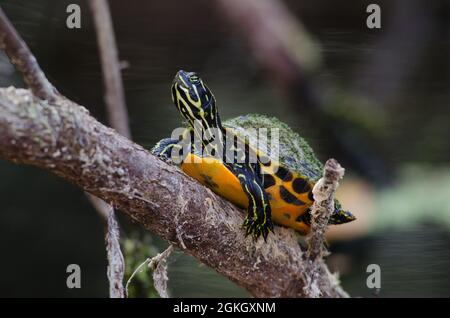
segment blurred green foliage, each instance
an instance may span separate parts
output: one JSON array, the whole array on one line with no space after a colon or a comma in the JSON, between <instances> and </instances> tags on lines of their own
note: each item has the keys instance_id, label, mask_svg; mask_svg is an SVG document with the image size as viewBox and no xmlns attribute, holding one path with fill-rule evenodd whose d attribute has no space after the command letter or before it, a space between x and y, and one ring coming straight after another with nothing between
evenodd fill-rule
<instances>
[{"instance_id":1,"label":"blurred green foliage","mask_svg":"<svg viewBox=\"0 0 450 318\"><path fill-rule=\"evenodd\" d=\"M377 218L374 227L374 231L386 231L410 228L420 224L435 224L450 230L450 170L448 166L414 165L404 166L397 180L395 186L380 190L377 194L376 201Z\"/></svg>"},{"instance_id":2,"label":"blurred green foliage","mask_svg":"<svg viewBox=\"0 0 450 318\"><path fill-rule=\"evenodd\" d=\"M123 239L121 244L125 261L125 280L126 284L130 280L127 292L128 297L133 298L139 297L152 298L159 298L159 295L155 289L153 283L152 272L146 265L141 267L141 270L137 271L131 281L130 279L135 270L137 270L147 259L155 256L158 252L154 245L153 241L150 235L145 235L139 236L137 232L133 232L131 237L127 237Z\"/></svg>"}]
</instances>

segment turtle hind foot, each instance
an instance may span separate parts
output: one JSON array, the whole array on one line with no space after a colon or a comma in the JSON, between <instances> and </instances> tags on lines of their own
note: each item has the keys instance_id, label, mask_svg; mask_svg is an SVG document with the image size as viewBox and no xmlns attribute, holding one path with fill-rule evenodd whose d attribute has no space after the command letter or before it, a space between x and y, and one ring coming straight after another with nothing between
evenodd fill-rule
<instances>
[{"instance_id":1,"label":"turtle hind foot","mask_svg":"<svg viewBox=\"0 0 450 318\"><path fill-rule=\"evenodd\" d=\"M273 232L273 224L271 220L268 221L262 224L261 224L254 220L249 218L246 218L244 222L243 226L245 230L245 235L246 237L250 235L252 235L252 236L255 242L256 241L262 236L265 242L267 242L267 238L270 232Z\"/></svg>"}]
</instances>

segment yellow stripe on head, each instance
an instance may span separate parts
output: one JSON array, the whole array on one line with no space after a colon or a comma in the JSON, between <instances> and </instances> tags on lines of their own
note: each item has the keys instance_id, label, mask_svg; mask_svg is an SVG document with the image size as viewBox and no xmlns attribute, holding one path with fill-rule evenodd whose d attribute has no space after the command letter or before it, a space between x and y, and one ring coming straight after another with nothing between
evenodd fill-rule
<instances>
[{"instance_id":1,"label":"yellow stripe on head","mask_svg":"<svg viewBox=\"0 0 450 318\"><path fill-rule=\"evenodd\" d=\"M196 119L197 120L201 121L201 126L203 129L218 128L222 128L220 122L215 103L215 99L212 93L198 76L196 73L183 71L181 70L176 75L173 82L172 91L173 102L176 105L183 117L185 117L192 126Z\"/></svg>"}]
</instances>

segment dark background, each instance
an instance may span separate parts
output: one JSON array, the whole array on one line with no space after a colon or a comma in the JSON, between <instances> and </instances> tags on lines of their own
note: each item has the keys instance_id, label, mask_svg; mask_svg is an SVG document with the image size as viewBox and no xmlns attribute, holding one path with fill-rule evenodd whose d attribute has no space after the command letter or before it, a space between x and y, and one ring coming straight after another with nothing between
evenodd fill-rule
<instances>
[{"instance_id":1,"label":"dark background","mask_svg":"<svg viewBox=\"0 0 450 318\"><path fill-rule=\"evenodd\" d=\"M337 121L349 117L359 125L344 136L355 153L376 161L368 174L359 162L332 142L335 132L324 132L317 118L293 104L272 78L254 59L246 43L227 22L212 1L200 0L181 1L169 0L161 1L110 1L120 58L129 65L122 71L133 139L148 148L180 125L180 117L171 102L169 87L175 72L180 69L197 71L214 92L223 118L256 112L277 117L286 122L308 140L321 160L331 157L338 159L348 170L341 190L342 201L358 216L358 221L331 231L329 239L333 255L328 259L332 268L340 271L344 288L353 296L373 296L365 284L367 264L380 264L382 271L382 285L380 296L450 296L450 100L449 96L450 72L450 30L448 1L372 1L382 7L382 29L370 30L365 26L367 1L282 1L316 42L324 62L312 77L320 94L326 96L329 109L355 99L352 108L337 109ZM81 190L42 170L0 161L0 296L7 297L108 297L103 223ZM31 49L50 80L62 94L87 107L99 121L105 122L102 77L95 34L86 1L33 0L0 1L1 6ZM177 252L169 261L170 292L174 296L232 297L248 295L245 291L192 258ZM0 59L0 86L23 86L21 79L2 53ZM82 271L82 289L69 291L66 286L66 266L72 263L80 264ZM66 28L66 8L71 2L81 5L82 29ZM123 216L119 219L126 229L140 230ZM161 250L166 244L154 236L151 243ZM355 135L363 142L353 144Z\"/></svg>"}]
</instances>

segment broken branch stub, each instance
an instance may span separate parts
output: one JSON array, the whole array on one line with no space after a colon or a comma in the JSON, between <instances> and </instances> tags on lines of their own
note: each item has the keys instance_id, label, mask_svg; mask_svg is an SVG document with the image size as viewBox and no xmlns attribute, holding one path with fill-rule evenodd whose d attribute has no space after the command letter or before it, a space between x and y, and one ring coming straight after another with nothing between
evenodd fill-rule
<instances>
[{"instance_id":1,"label":"broken branch stub","mask_svg":"<svg viewBox=\"0 0 450 318\"><path fill-rule=\"evenodd\" d=\"M335 159L329 159L326 163L324 167L323 177L316 183L313 189L314 202L311 208L311 230L306 239L308 246L305 259L307 270L305 292L309 293L311 297L319 297L323 296L322 289L319 278L323 275L331 275L324 264L323 257L326 256L325 243L325 232L328 226L330 218L334 210L334 197L339 181L343 176L345 171Z\"/></svg>"}]
</instances>

